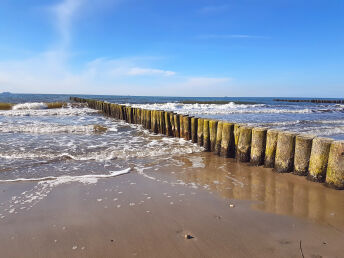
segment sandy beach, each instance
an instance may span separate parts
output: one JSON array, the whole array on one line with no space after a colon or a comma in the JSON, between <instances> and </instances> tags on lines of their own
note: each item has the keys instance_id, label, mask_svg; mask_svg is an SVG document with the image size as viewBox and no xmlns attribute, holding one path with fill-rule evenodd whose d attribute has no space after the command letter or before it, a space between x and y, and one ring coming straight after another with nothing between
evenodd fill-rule
<instances>
[{"instance_id":1,"label":"sandy beach","mask_svg":"<svg viewBox=\"0 0 344 258\"><path fill-rule=\"evenodd\" d=\"M50 190L36 182L0 183L0 208L21 203L23 208L16 209L1 219L0 243L1 257L303 257L341 257L344 250L342 243L344 236L344 192L326 188L320 184L309 182L303 177L299 177L289 174L276 174L269 169L253 167L237 163L233 160L221 158L209 153L197 153L183 156L175 166L165 166L161 160L161 169L131 169L130 173L111 178L99 179L97 183L86 184L75 182L58 185ZM29 201L21 196L31 194L25 191L33 191L35 196L45 196L40 200ZM192 239L185 239L185 234L191 234Z\"/></svg>"}]
</instances>

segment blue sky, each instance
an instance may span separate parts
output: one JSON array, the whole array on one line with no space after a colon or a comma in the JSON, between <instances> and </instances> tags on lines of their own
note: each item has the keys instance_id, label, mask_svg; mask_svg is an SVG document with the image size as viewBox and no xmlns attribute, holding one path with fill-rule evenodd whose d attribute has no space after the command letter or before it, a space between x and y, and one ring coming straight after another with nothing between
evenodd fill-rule
<instances>
[{"instance_id":1,"label":"blue sky","mask_svg":"<svg viewBox=\"0 0 344 258\"><path fill-rule=\"evenodd\" d=\"M70 93L132 95L201 96L261 96L344 97L344 0L239 0L217 1L193 0L54 0L0 0L0 90L23 93Z\"/></svg>"}]
</instances>

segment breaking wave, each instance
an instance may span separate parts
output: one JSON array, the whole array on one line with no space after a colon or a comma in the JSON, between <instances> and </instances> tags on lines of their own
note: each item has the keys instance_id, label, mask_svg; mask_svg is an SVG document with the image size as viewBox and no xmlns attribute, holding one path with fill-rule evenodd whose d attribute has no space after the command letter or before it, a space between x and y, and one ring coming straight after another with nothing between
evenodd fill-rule
<instances>
[{"instance_id":1,"label":"breaking wave","mask_svg":"<svg viewBox=\"0 0 344 258\"><path fill-rule=\"evenodd\" d=\"M308 106L310 107L302 106L284 106L261 104L237 104L233 102L229 102L228 104L195 104L171 103L161 103L149 104L135 104L131 106L140 108L149 109L171 111L178 113L185 114L196 115L214 115L237 114L304 114L313 113L336 112L343 112L344 110L343 105L337 106Z\"/></svg>"},{"instance_id":2,"label":"breaking wave","mask_svg":"<svg viewBox=\"0 0 344 258\"><path fill-rule=\"evenodd\" d=\"M48 109L44 108L38 109L21 109L21 108L9 110L0 110L0 115L6 117L27 116L35 116L33 117L42 116L70 116L68 117L75 116L85 116L85 115L98 113L98 111L93 109L87 108L83 108L63 107L65 108ZM15 106L22 105L24 104L19 104Z\"/></svg>"},{"instance_id":3,"label":"breaking wave","mask_svg":"<svg viewBox=\"0 0 344 258\"><path fill-rule=\"evenodd\" d=\"M62 133L67 133L88 134L98 132L103 132L107 130L107 127L100 125L59 125L49 123L51 124L22 124L20 125L16 124L12 124L0 126L0 133L28 133L41 134ZM111 131L116 131L116 128L111 128Z\"/></svg>"},{"instance_id":4,"label":"breaking wave","mask_svg":"<svg viewBox=\"0 0 344 258\"><path fill-rule=\"evenodd\" d=\"M48 107L45 103L41 102L37 102L33 103L23 103L17 104L12 107L12 110L32 110L47 109Z\"/></svg>"}]
</instances>

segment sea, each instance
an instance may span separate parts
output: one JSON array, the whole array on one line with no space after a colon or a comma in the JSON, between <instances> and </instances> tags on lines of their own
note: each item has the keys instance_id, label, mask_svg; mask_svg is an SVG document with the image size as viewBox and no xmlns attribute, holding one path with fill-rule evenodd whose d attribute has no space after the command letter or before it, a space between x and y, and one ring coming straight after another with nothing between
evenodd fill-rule
<instances>
[{"instance_id":1,"label":"sea","mask_svg":"<svg viewBox=\"0 0 344 258\"><path fill-rule=\"evenodd\" d=\"M145 169L157 170L163 166L183 166L179 158L187 155L202 152L204 148L183 139L167 137L153 134L139 125L128 124L122 121L104 116L97 111L84 106L72 105L69 101L70 96L103 100L108 102L125 104L148 109L158 109L207 118L211 118L300 132L340 139L344 139L344 104L291 103L277 102L272 98L232 98L228 97L218 98L164 97L81 95L6 94L0 94L0 103L14 103L12 110L0 110L0 184L19 184L23 182L34 182L35 186L19 196L15 196L6 203L0 203L0 219L10 213L16 213L20 209L32 207L58 185L74 182L86 184L95 184L99 179L119 176L128 173L135 172L152 179L152 175L145 174ZM63 108L48 109L46 102L68 102ZM193 104L189 101L223 101L222 104ZM192 160L194 167L203 167L201 160L196 157Z\"/></svg>"}]
</instances>

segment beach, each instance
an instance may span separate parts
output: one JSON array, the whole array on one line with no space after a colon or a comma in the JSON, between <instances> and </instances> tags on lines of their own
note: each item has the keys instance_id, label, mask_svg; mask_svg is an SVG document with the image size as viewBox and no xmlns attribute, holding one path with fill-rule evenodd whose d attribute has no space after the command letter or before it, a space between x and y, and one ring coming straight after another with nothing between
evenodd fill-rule
<instances>
[{"instance_id":1,"label":"beach","mask_svg":"<svg viewBox=\"0 0 344 258\"><path fill-rule=\"evenodd\" d=\"M170 165L157 169L132 170L128 173L111 178L99 179L95 182L73 182L57 185L40 201L34 204L30 210L20 209L1 220L0 247L3 257L196 257L302 257L301 251L305 257L341 257L343 251L342 242L344 235L344 193L323 186L289 174L277 174L269 170L240 164L231 159L217 157L210 153L188 154L181 158L176 166ZM44 192L36 182L18 182L0 184L2 208L9 202L15 205L24 191ZM186 239L185 234L189 234L194 238Z\"/></svg>"},{"instance_id":2,"label":"beach","mask_svg":"<svg viewBox=\"0 0 344 258\"><path fill-rule=\"evenodd\" d=\"M49 99L54 102L67 100L66 95L19 95L13 98L11 109L0 111L0 164L0 249L3 257L337 257L341 257L344 249L341 244L344 234L344 192L329 188L291 173L277 173L271 168L253 166L248 163L240 163L237 159L221 157L213 152L206 152L204 147L183 138L166 136L147 129L139 123L131 123L105 115L82 104L65 102L61 105L48 105L42 100ZM324 126L317 131L328 133L335 138L341 139L341 107L335 104L328 105L330 115L327 120L323 120L322 106L299 106L274 104L271 100L265 100L265 104L239 104L235 103L207 104L174 102L162 103L166 98L155 98L156 103L147 103L140 97L131 97L131 101L140 108L151 108L171 110L180 114L223 119L245 119L249 122L256 118L258 126L277 118L275 125L286 126L301 132ZM115 102L127 102L128 98L112 96ZM296 113L301 120L290 123Z\"/></svg>"}]
</instances>

